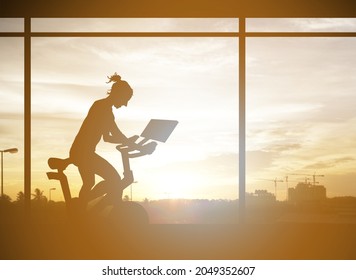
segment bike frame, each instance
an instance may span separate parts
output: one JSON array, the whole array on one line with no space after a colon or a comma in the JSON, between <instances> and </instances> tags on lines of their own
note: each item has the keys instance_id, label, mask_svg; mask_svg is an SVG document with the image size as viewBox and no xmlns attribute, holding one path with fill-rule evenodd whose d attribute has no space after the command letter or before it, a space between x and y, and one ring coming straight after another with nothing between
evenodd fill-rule
<instances>
[{"instance_id":1,"label":"bike frame","mask_svg":"<svg viewBox=\"0 0 356 280\"><path fill-rule=\"evenodd\" d=\"M133 177L133 173L130 167L130 158L138 157L149 154L152 154L157 144L154 142L144 145L148 140L145 139L138 144L139 145L144 148L147 147L147 150L143 149L137 152L132 152L135 150L127 146L119 145L115 148L121 153L121 155L123 166L123 172L122 185L122 189L124 189L133 183L134 179ZM72 164L70 157L66 159L55 158L51 158L48 160L48 164L51 169L56 169L56 171L47 172L48 179L53 180L59 180L67 208L69 207L70 201L72 201L72 197L71 192L69 186L68 179L64 172L68 165ZM100 195L104 195L110 192L105 192ZM95 187L92 189L92 192Z\"/></svg>"}]
</instances>

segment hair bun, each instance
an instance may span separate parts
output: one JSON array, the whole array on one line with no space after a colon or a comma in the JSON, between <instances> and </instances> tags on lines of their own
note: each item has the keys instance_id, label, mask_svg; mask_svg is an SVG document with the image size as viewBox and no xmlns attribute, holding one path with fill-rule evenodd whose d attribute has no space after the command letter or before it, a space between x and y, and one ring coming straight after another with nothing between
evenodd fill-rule
<instances>
[{"instance_id":1,"label":"hair bun","mask_svg":"<svg viewBox=\"0 0 356 280\"><path fill-rule=\"evenodd\" d=\"M109 80L107 83L113 82L116 83L120 81L121 81L121 76L119 75L115 72L112 76L109 77L108 75L107 77Z\"/></svg>"}]
</instances>

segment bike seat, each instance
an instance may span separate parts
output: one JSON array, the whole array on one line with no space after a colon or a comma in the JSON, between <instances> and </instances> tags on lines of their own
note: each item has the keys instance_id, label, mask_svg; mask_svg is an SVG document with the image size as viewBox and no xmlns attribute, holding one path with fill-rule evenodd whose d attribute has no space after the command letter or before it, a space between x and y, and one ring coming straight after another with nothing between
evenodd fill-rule
<instances>
[{"instance_id":1,"label":"bike seat","mask_svg":"<svg viewBox=\"0 0 356 280\"><path fill-rule=\"evenodd\" d=\"M49 158L48 160L48 164L51 169L59 169L57 170L62 171L66 169L69 164L71 164L71 162L70 158L63 159L57 158Z\"/></svg>"}]
</instances>

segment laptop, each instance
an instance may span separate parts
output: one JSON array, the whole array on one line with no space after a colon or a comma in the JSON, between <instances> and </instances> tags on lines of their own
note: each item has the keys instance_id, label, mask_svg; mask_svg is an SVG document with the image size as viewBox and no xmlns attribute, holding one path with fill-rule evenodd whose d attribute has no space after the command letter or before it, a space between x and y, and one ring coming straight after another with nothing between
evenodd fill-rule
<instances>
[{"instance_id":1,"label":"laptop","mask_svg":"<svg viewBox=\"0 0 356 280\"><path fill-rule=\"evenodd\" d=\"M177 125L179 121L173 120L172 120L151 119L143 131L140 136L144 138L161 142L166 142L166 141L169 137Z\"/></svg>"}]
</instances>

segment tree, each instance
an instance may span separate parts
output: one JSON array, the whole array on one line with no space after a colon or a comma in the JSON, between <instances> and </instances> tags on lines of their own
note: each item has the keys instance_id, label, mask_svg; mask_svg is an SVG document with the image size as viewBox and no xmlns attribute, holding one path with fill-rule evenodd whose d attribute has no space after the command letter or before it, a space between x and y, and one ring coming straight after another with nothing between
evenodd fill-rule
<instances>
[{"instance_id":1,"label":"tree","mask_svg":"<svg viewBox=\"0 0 356 280\"><path fill-rule=\"evenodd\" d=\"M19 203L24 203L25 198L24 193L23 191L19 191L17 194L16 198L16 202Z\"/></svg>"},{"instance_id":2,"label":"tree","mask_svg":"<svg viewBox=\"0 0 356 280\"><path fill-rule=\"evenodd\" d=\"M123 201L130 201L130 199L128 195L125 195L123 199Z\"/></svg>"},{"instance_id":3,"label":"tree","mask_svg":"<svg viewBox=\"0 0 356 280\"><path fill-rule=\"evenodd\" d=\"M41 189L36 188L34 191L33 195L32 193L33 199L31 199L35 202L47 202L47 197L43 195L43 191L39 190Z\"/></svg>"},{"instance_id":4,"label":"tree","mask_svg":"<svg viewBox=\"0 0 356 280\"><path fill-rule=\"evenodd\" d=\"M0 195L0 203L3 204L7 204L11 203L11 199L12 201L11 197L5 194L4 193L1 197Z\"/></svg>"},{"instance_id":5,"label":"tree","mask_svg":"<svg viewBox=\"0 0 356 280\"><path fill-rule=\"evenodd\" d=\"M5 218L1 216L3 215L2 214L7 212L9 208L10 206L11 208L11 197L5 194L2 196L0 196L0 221L1 221ZM4 216L7 217L7 215Z\"/></svg>"}]
</instances>

